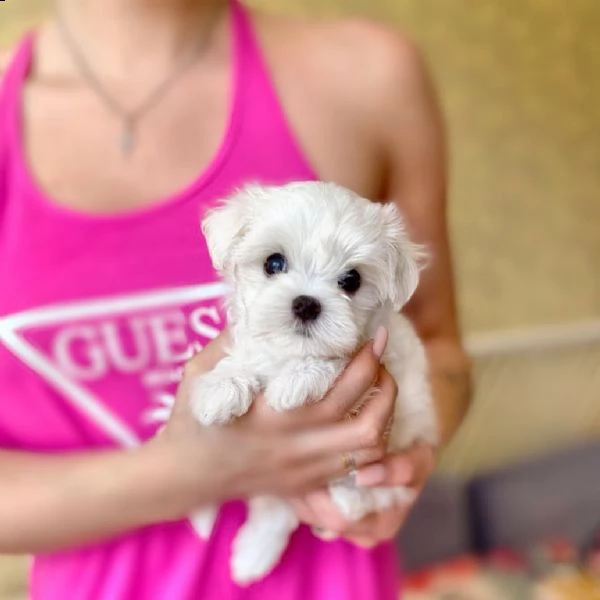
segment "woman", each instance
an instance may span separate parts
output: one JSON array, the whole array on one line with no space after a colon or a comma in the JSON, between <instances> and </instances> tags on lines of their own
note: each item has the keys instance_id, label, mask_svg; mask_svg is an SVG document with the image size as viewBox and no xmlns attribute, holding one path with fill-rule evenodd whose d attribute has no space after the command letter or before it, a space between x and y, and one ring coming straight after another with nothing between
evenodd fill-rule
<instances>
[{"instance_id":1,"label":"woman","mask_svg":"<svg viewBox=\"0 0 600 600\"><path fill-rule=\"evenodd\" d=\"M409 484L420 490L433 466L433 449L420 447L380 462L380 440L395 392L395 384L377 363L386 339L376 339L362 350L324 402L293 415L272 415L258 399L255 411L231 427L201 430L191 421L184 402L178 402L172 419L160 436L147 417L173 395L185 361L216 337L188 366L190 371L211 369L221 354L223 319L218 307L221 291L198 232L198 215L213 201L247 180L277 183L297 179L330 179L380 201L398 201L415 239L427 245L433 257L408 311L427 347L444 442L452 437L468 405L469 369L458 335L445 216L445 169L441 123L423 64L411 43L384 27L361 21L311 23L254 14L233 0L63 0L52 19L22 41L4 58L0 99L0 398L0 551L36 553L30 592L35 599L134 599L233 598L337 600L397 598L396 562L390 542L406 515L397 508L353 524L343 522L319 487L340 472L348 451L361 468L358 484ZM281 564L270 577L242 591L230 582L228 564L230 543L244 516L243 506L234 500L259 492L292 496L300 518L308 525L297 532ZM211 540L200 541L187 517L197 506L225 501ZM380 391L355 422L341 420L378 378Z\"/></svg>"}]
</instances>

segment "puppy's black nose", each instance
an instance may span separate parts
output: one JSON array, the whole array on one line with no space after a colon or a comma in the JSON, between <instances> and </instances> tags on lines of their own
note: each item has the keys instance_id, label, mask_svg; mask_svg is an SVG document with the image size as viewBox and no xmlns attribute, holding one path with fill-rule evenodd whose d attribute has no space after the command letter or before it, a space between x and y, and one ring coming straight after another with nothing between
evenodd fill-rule
<instances>
[{"instance_id":1,"label":"puppy's black nose","mask_svg":"<svg viewBox=\"0 0 600 600\"><path fill-rule=\"evenodd\" d=\"M295 298L292 303L292 312L297 318L303 322L315 321L319 316L321 312L321 303L315 298L310 296L302 295Z\"/></svg>"}]
</instances>

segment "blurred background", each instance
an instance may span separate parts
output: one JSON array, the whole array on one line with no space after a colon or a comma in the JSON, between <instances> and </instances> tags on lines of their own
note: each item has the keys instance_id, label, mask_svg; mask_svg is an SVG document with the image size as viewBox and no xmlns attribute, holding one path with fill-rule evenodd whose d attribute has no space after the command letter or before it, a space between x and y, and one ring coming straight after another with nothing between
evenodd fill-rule
<instances>
[{"instance_id":1,"label":"blurred background","mask_svg":"<svg viewBox=\"0 0 600 600\"><path fill-rule=\"evenodd\" d=\"M250 4L270 10L313 15L358 14L394 23L416 41L428 57L447 118L451 156L450 215L462 325L475 366L476 398L467 423L441 460L440 477L452 479L482 477L589 444L600 438L600 6L599 0L483 0L253 0ZM46 14L51 4L45 0L6 0L0 4L0 47L7 46ZM595 475L600 481L600 454L596 455ZM585 461L578 454L573 463L575 469ZM600 524L600 496L595 500Z\"/></svg>"}]
</instances>

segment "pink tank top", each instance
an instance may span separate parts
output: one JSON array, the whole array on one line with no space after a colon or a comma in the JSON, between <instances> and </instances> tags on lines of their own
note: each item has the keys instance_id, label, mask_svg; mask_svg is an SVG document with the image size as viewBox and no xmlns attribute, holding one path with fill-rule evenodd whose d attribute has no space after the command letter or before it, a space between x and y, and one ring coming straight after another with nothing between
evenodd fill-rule
<instances>
[{"instance_id":1,"label":"pink tank top","mask_svg":"<svg viewBox=\"0 0 600 600\"><path fill-rule=\"evenodd\" d=\"M34 38L29 34L18 48L0 90L0 447L47 453L89 448L132 447L154 434L156 427L146 417L165 394L173 395L184 361L225 326L218 302L223 290L211 266L198 226L201 209L247 180L275 183L315 178L315 174L297 147L280 107L245 10L234 1L231 5L234 52L232 104L227 131L210 165L184 191L139 210L111 216L96 216L62 208L39 189L26 164L22 144L21 94L32 61ZM396 558L390 545L367 552L344 542L324 543L315 538L305 526L297 531L281 563L268 578L244 590L231 583L228 564L232 539L246 515L242 501L224 505L210 541L201 541L189 521L151 526L98 545L36 557L32 569L29 594L36 600L394 600L398 597Z\"/></svg>"}]
</instances>

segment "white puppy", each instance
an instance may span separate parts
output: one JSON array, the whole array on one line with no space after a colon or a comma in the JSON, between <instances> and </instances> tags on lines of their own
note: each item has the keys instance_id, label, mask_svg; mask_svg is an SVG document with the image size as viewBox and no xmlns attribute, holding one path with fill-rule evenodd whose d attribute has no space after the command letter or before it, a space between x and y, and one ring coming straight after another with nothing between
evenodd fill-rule
<instances>
[{"instance_id":1,"label":"white puppy","mask_svg":"<svg viewBox=\"0 0 600 600\"><path fill-rule=\"evenodd\" d=\"M398 313L417 288L419 248L409 241L399 211L392 205L375 204L335 184L302 181L279 187L247 186L206 215L202 226L213 264L231 286L228 308L232 347L216 368L193 383L191 402L194 415L203 425L222 424L247 412L255 395L263 390L267 401L275 410L288 410L322 398L347 364L355 349L372 337L380 324L388 327L389 339L384 364L400 386L389 444L391 450L402 449L419 440L436 443L437 429L429 388L424 350L410 323ZM245 585L266 575L278 562L298 521L289 506L278 498L264 497L249 499L249 518L235 539L231 564L234 580ZM330 485L331 497L344 516L353 521L398 502L411 502L414 496L408 488L356 488L349 477ZM197 516L196 523L208 535L215 513L214 509Z\"/></svg>"}]
</instances>

